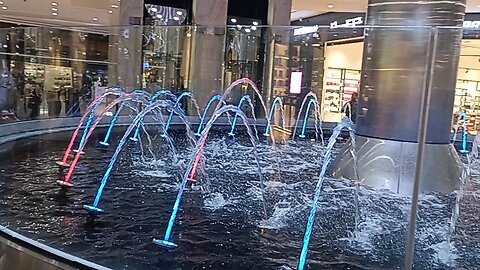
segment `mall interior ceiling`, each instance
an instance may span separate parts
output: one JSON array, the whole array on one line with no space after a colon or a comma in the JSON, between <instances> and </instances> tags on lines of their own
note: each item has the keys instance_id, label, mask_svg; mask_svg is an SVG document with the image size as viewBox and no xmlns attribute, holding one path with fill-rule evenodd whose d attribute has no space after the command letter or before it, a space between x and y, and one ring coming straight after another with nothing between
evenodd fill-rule
<instances>
[{"instance_id":1,"label":"mall interior ceiling","mask_svg":"<svg viewBox=\"0 0 480 270\"><path fill-rule=\"evenodd\" d=\"M117 22L119 7L121 4L121 0L63 0L59 1L55 0L2 0L0 7L0 21L15 24L22 24L43 26L50 25L83 25L98 26L113 25ZM302 0L292 0L291 19L294 21L307 18L329 12L342 12L365 13L367 5L367 0L324 0L320 1ZM228 6L229 15L262 20L265 24L268 8L268 0L230 0ZM143 0L145 4L153 4L180 8L190 11L192 6L193 0ZM467 13L480 12L480 0L467 0ZM187 22L192 22L190 18Z\"/></svg>"}]
</instances>

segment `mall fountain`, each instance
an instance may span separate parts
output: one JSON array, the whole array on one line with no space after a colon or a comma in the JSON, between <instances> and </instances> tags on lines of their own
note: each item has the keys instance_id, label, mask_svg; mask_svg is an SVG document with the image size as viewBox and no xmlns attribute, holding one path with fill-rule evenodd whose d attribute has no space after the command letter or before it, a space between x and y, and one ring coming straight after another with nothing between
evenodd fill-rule
<instances>
[{"instance_id":1,"label":"mall fountain","mask_svg":"<svg viewBox=\"0 0 480 270\"><path fill-rule=\"evenodd\" d=\"M480 177L478 157L480 134L470 147L463 125L462 148L457 152L451 144L450 122L454 77L451 72L457 65L459 30L417 26L410 29L397 28L391 10L402 10L396 15L423 18L422 23L437 26L457 24L465 6L436 1L420 5L439 5L432 14L413 13L405 3L370 0L368 21L389 26L366 28L364 60L357 120L345 117L331 128L322 119L322 99L314 92L306 93L290 126L284 110L288 101L281 97L265 97L252 80L245 78L234 81L226 90L212 91L204 104L199 104L194 90L179 93L166 89L151 92L144 89L129 90L113 87L93 99L80 119L68 119L55 129L12 134L0 142L24 155L8 157L0 165L0 170L6 180L0 182L4 196L0 203L5 241L15 241L43 254L44 260L53 259L58 267L106 269L100 265L118 269L400 269L475 269L479 265L478 196ZM446 21L436 21L435 12L456 9ZM231 96L241 88L246 90L235 104L229 103ZM392 56L392 50L403 52L406 43L412 45L411 51ZM458 122L465 124L468 116L462 113ZM184 103L192 104L191 110L185 111Z\"/></svg>"}]
</instances>

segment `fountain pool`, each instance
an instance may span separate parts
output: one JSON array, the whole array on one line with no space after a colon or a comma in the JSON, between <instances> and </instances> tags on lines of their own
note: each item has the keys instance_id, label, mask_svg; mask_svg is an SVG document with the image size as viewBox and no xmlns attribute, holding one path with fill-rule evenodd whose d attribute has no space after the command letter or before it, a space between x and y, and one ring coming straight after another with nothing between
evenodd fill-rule
<instances>
[{"instance_id":1,"label":"fountain pool","mask_svg":"<svg viewBox=\"0 0 480 270\"><path fill-rule=\"evenodd\" d=\"M307 219L326 148L316 141L304 140L273 145L267 142L265 136L257 146L257 154L264 180L267 217L263 213L260 183L250 141L241 128L236 128L236 137L229 136L227 131L213 127L204 148L196 183L187 185L172 236L178 248L167 249L153 243L151 239L163 237L182 176L193 149L185 133L179 130L169 132L177 151L175 160L161 132L151 132L151 143L145 139L128 143L118 159L99 205L105 212L93 219L83 206L92 202L115 147L123 133L116 128L110 139L111 148L98 148L98 142L103 140L106 129L97 129L93 133L72 180L76 187L63 194L55 182L64 179L66 170L62 171L55 163L63 154L72 132L54 133L10 142L5 148L14 147L15 151L4 153L0 159L0 209L2 225L40 242L99 264L116 269L296 269L298 261ZM349 180L327 178L324 183L310 244L307 269L403 269L410 204L410 199L393 193L360 187L358 210L360 214L356 230L355 225L355 185ZM415 257L415 269L476 269L480 263L480 225L478 221L480 214L480 171L475 170L480 164L473 160L472 177L460 205L460 216L450 242L446 241L456 194L425 194L421 196Z\"/></svg>"}]
</instances>

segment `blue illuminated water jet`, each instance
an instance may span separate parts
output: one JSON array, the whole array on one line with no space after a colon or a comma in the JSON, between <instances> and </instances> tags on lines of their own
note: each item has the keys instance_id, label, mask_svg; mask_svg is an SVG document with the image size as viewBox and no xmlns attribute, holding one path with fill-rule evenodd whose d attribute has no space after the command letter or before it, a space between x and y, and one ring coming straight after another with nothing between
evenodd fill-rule
<instances>
[{"instance_id":1,"label":"blue illuminated water jet","mask_svg":"<svg viewBox=\"0 0 480 270\"><path fill-rule=\"evenodd\" d=\"M242 97L238 105L238 107L241 111L244 102L248 101L250 104L253 113L254 109L253 106L251 102L250 96L248 95L246 95ZM235 131L236 124L238 119L238 115L236 114L235 114L231 128L231 129L229 133L230 136L234 136L235 135L234 131Z\"/></svg>"},{"instance_id":2,"label":"blue illuminated water jet","mask_svg":"<svg viewBox=\"0 0 480 270\"><path fill-rule=\"evenodd\" d=\"M192 99L198 111L198 106L195 100L194 95L192 92L183 92L176 100L174 107L179 107L180 105L180 103L184 98L189 97ZM166 137L168 136L167 133L173 119L174 111L170 112L169 116L163 129L163 133L161 136L165 138Z\"/></svg>"},{"instance_id":3,"label":"blue illuminated water jet","mask_svg":"<svg viewBox=\"0 0 480 270\"><path fill-rule=\"evenodd\" d=\"M273 102L272 106L271 107L267 123L267 126L265 131L264 136L270 136L271 122L273 118L276 106L278 105L281 106L282 114L282 121L284 120L283 117L283 103L281 98L279 97L277 97Z\"/></svg>"},{"instance_id":4,"label":"blue illuminated water jet","mask_svg":"<svg viewBox=\"0 0 480 270\"><path fill-rule=\"evenodd\" d=\"M93 205L85 205L84 208L88 211L92 211L95 213L99 213L104 211L98 207L104 189L107 183L112 171L118 156L126 143L128 138L134 129L145 116L148 113L156 109L167 109L171 110L179 116L185 124L188 136L193 139L194 135L190 128L190 126L182 110L177 107L175 107L171 101L160 100L153 103L151 103L140 113L136 117L126 131L120 141L114 153L111 158L106 171L102 178L100 186L97 191L94 201ZM161 110L157 113L161 114ZM161 122L162 118L159 118ZM162 122L160 124L165 125Z\"/></svg>"},{"instance_id":5,"label":"blue illuminated water jet","mask_svg":"<svg viewBox=\"0 0 480 270\"><path fill-rule=\"evenodd\" d=\"M310 112L312 108L312 105L315 106L315 101L314 99L310 99L306 110L301 134L299 136L300 138L304 138L306 137L305 133L307 124L308 124L308 120L310 115Z\"/></svg>"},{"instance_id":6,"label":"blue illuminated water jet","mask_svg":"<svg viewBox=\"0 0 480 270\"><path fill-rule=\"evenodd\" d=\"M196 136L200 136L203 126L205 120L207 116L207 114L211 106L212 106L214 102L223 100L221 95L214 95L209 101L207 105L204 110L202 117L200 121L196 135Z\"/></svg>"},{"instance_id":7,"label":"blue illuminated water jet","mask_svg":"<svg viewBox=\"0 0 480 270\"><path fill-rule=\"evenodd\" d=\"M263 208L265 216L268 214L266 209L264 188L265 188L263 177L261 171L260 164L257 157L255 138L249 125L248 120L244 113L237 107L232 105L226 105L215 112L200 135L200 138L197 143L184 174L182 182L178 190L177 196L175 201L165 234L163 239L154 239L153 242L157 244L169 248L177 247L177 244L173 243L171 239L173 228L180 205L183 194L187 184L189 176L194 165L195 161L202 150L202 146L214 122L222 115L229 112L234 112L241 117L250 137L254 152L254 156L258 167L262 193Z\"/></svg>"},{"instance_id":8,"label":"blue illuminated water jet","mask_svg":"<svg viewBox=\"0 0 480 270\"><path fill-rule=\"evenodd\" d=\"M308 253L309 245L310 240L313 229L317 209L321 196L322 188L325 177L326 172L329 165L332 159L333 148L339 135L340 135L343 128L347 128L352 136L353 132L353 124L348 117L344 117L340 123L334 128L326 149L321 170L318 181L316 187L314 198L313 202L312 202L310 211L304 236L300 257L297 270L303 270L305 267Z\"/></svg>"},{"instance_id":9,"label":"blue illuminated water jet","mask_svg":"<svg viewBox=\"0 0 480 270\"><path fill-rule=\"evenodd\" d=\"M176 96L173 94L168 90L159 90L161 91L157 91L155 95L151 97L150 104L154 103L155 101L163 95L165 95L172 99L174 101L176 101ZM144 121L144 118L142 118L137 126L136 130L135 131L134 136L129 139L136 142L137 141L138 141L139 134L140 132L140 128Z\"/></svg>"}]
</instances>

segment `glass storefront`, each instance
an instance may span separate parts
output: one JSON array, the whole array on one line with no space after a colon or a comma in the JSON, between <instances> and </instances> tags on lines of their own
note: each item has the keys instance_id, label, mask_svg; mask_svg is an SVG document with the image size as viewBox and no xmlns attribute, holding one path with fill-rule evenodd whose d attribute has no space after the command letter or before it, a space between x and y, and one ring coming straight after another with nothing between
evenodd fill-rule
<instances>
[{"instance_id":1,"label":"glass storefront","mask_svg":"<svg viewBox=\"0 0 480 270\"><path fill-rule=\"evenodd\" d=\"M8 86L4 86L10 94L7 104L2 109L4 115L8 112L13 112L14 118L23 119L33 119L49 117L80 116L81 109L91 98L91 91L97 86L106 86L108 71L108 36L104 35L67 30L31 27L27 28L3 29L0 36L2 49L2 73L4 78L8 78Z\"/></svg>"},{"instance_id":2,"label":"glass storefront","mask_svg":"<svg viewBox=\"0 0 480 270\"><path fill-rule=\"evenodd\" d=\"M290 28L266 29L258 25L260 21L238 17L229 17L230 27L212 29L199 27L161 25L143 26L140 45L142 58L137 88L142 88L152 92L161 89L167 89L176 92L186 91L199 92L210 90L208 96L219 93L235 80L246 77L257 83L269 104L277 97L282 97L286 123L290 123L299 116L299 106L307 92L314 91L321 104L321 118L327 122L338 122L349 110L348 103L359 90L363 45L362 30L298 26ZM120 54L119 29L101 29L93 33L71 29L54 29L39 27L25 28L5 28L0 31L0 43L2 86L7 91L3 94L2 113L6 121L55 117L80 116L95 93L109 86L127 87L117 80L119 67L116 62ZM467 114L467 132L476 134L480 124L480 44L475 35L476 31L466 30L462 44L452 127L462 123L459 119L463 111ZM245 94L250 94L256 107L260 106L250 86L244 85L237 96L227 102L234 104ZM218 39L214 49L203 48L199 39L202 35ZM220 63L215 69L207 63L210 50L217 51ZM300 74L301 88L298 92L291 88L292 73ZM215 83L210 84L208 76L214 76Z\"/></svg>"}]
</instances>

